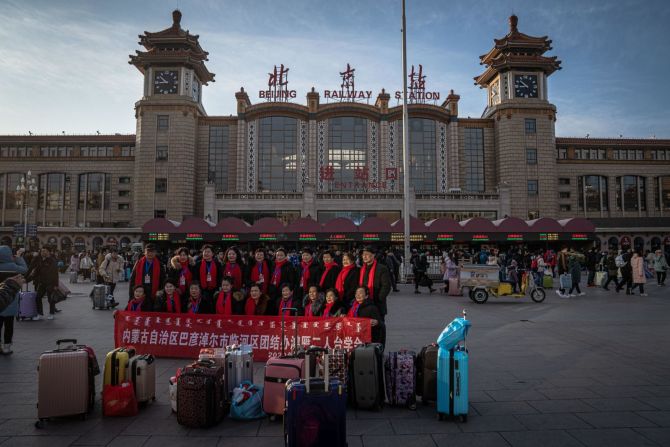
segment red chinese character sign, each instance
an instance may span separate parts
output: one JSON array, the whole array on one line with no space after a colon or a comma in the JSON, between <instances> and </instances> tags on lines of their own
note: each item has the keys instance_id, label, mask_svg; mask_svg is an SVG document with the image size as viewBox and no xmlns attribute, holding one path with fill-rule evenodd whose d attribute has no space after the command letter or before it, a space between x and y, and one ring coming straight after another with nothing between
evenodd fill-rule
<instances>
[{"instance_id":1,"label":"red chinese character sign","mask_svg":"<svg viewBox=\"0 0 670 447\"><path fill-rule=\"evenodd\" d=\"M115 329L114 338L115 346L130 345L134 346L138 352L152 354L159 357L184 358L195 359L202 348L220 348L235 344L248 344L253 346L255 360L262 361L281 355L282 338L281 317L198 315L117 311L115 315ZM360 344L371 342L371 328L369 319L340 317L327 319L298 317L299 346L319 346L329 348L341 348L349 350ZM294 342L294 319L286 322L284 345L287 351L292 349Z\"/></svg>"},{"instance_id":2,"label":"red chinese character sign","mask_svg":"<svg viewBox=\"0 0 670 447\"><path fill-rule=\"evenodd\" d=\"M297 94L296 90L288 90L288 76L289 68L284 66L282 63L279 67L275 65L273 71L268 74L268 89L259 91L259 98L267 99L267 101L282 102L288 102L289 98L296 98Z\"/></svg>"}]
</instances>

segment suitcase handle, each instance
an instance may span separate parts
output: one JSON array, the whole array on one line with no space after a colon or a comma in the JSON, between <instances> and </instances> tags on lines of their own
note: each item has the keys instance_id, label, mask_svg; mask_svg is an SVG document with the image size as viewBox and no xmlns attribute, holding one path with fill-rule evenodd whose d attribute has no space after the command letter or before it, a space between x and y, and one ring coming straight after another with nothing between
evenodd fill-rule
<instances>
[{"instance_id":1,"label":"suitcase handle","mask_svg":"<svg viewBox=\"0 0 670 447\"><path fill-rule=\"evenodd\" d=\"M56 341L56 345L59 346L64 343L69 343L73 345L75 345L77 344L77 340L75 339L60 339Z\"/></svg>"}]
</instances>

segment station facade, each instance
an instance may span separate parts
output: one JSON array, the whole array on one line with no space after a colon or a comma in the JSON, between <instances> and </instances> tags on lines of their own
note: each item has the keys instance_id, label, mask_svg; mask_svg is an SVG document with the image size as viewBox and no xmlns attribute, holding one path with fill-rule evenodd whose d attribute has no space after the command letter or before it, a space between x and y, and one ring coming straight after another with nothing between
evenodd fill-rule
<instances>
[{"instance_id":1,"label":"station facade","mask_svg":"<svg viewBox=\"0 0 670 447\"><path fill-rule=\"evenodd\" d=\"M37 226L39 241L63 247L90 248L107 244L127 245L142 238L142 225L157 217L180 222L194 216L214 223L235 216L251 224L267 216L288 223L307 216L323 224L341 216L358 225L371 216L393 222L402 218L402 109L397 103L398 92L357 90L352 66L345 65L340 89L300 93L288 88L288 67L276 66L258 95L263 101L254 104L244 87L236 93L237 115L208 116L201 101L216 76L207 69L208 53L200 46L199 37L181 28L181 12L173 12L173 25L160 32L140 34L141 48L128 61L139 70L145 91L135 105L136 135L0 136L0 235L3 243L23 243L22 236L13 234L14 226L25 221ZM473 79L488 95L480 119L459 117L459 94L426 91L420 66L411 68L409 116L411 214L424 222L444 217L460 222L477 216L491 221L513 216L523 220L587 218L593 222L602 247L627 244L649 249L670 243L670 140L646 139L555 137L556 108L549 99L549 77L562 67L556 55L551 57L551 39L521 34L516 16L511 16L508 31L480 60L484 71ZM29 170L36 181L37 193L22 195L15 190ZM306 104L298 103L304 93Z\"/></svg>"}]
</instances>

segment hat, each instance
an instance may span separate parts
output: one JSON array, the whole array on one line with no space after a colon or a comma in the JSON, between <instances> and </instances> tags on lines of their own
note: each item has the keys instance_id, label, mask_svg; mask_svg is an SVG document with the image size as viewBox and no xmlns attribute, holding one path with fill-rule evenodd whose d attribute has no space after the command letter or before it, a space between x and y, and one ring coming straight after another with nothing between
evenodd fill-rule
<instances>
[{"instance_id":1,"label":"hat","mask_svg":"<svg viewBox=\"0 0 670 447\"><path fill-rule=\"evenodd\" d=\"M369 245L368 245L364 247L362 251L365 252L369 252L373 254L376 254L376 249L373 247Z\"/></svg>"}]
</instances>

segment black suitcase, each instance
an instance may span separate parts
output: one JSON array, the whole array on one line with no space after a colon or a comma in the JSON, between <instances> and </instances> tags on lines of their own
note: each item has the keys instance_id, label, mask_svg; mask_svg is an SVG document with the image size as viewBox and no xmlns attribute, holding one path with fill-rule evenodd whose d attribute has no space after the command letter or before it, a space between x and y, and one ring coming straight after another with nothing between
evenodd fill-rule
<instances>
[{"instance_id":1,"label":"black suitcase","mask_svg":"<svg viewBox=\"0 0 670 447\"><path fill-rule=\"evenodd\" d=\"M357 408L373 410L378 411L382 408L386 399L385 393L384 376L383 345L378 343L370 343L358 346L352 351L350 359L350 371L349 392L352 404Z\"/></svg>"},{"instance_id":2,"label":"black suitcase","mask_svg":"<svg viewBox=\"0 0 670 447\"><path fill-rule=\"evenodd\" d=\"M424 405L428 403L437 401L437 363L439 347L435 344L431 344L422 348L417 358L417 367L416 394L422 397L422 402Z\"/></svg>"},{"instance_id":3,"label":"black suitcase","mask_svg":"<svg viewBox=\"0 0 670 447\"><path fill-rule=\"evenodd\" d=\"M186 367L178 379L177 386L177 418L179 424L193 428L204 428L216 425L223 419L226 411L226 403L225 399L226 393L224 377L226 368L216 366L214 362L205 360Z\"/></svg>"}]
</instances>

